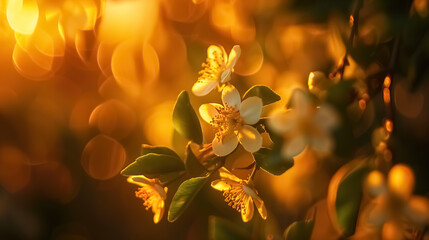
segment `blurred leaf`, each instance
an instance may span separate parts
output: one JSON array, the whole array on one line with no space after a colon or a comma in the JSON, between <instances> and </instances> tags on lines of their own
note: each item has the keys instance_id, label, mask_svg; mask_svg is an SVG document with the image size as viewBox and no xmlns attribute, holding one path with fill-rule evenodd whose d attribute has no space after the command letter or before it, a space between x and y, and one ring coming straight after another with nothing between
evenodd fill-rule
<instances>
[{"instance_id":1,"label":"blurred leaf","mask_svg":"<svg viewBox=\"0 0 429 240\"><path fill-rule=\"evenodd\" d=\"M355 80L343 80L334 85L330 88L328 89L326 97L326 101L337 107L337 108L342 109L346 108L348 105L354 101L357 95L355 90L354 87Z\"/></svg>"},{"instance_id":2,"label":"blurred leaf","mask_svg":"<svg viewBox=\"0 0 429 240\"><path fill-rule=\"evenodd\" d=\"M331 209L330 213L335 215L334 218L343 236L348 237L354 234L358 217L362 197L364 180L370 169L368 165L362 159L358 159L343 166L333 177L329 186L328 199L330 206L327 206Z\"/></svg>"},{"instance_id":3,"label":"blurred leaf","mask_svg":"<svg viewBox=\"0 0 429 240\"><path fill-rule=\"evenodd\" d=\"M183 182L179 187L173 198L169 208L168 215L168 221L172 222L176 221L189 205L194 198L208 180L208 176L203 177L198 177L189 179Z\"/></svg>"},{"instance_id":4,"label":"blurred leaf","mask_svg":"<svg viewBox=\"0 0 429 240\"><path fill-rule=\"evenodd\" d=\"M294 163L293 159L284 159L280 151L273 150L266 148L261 148L260 150L254 153L253 152L253 156L258 165L259 166L266 171L274 175L279 175L283 174L283 173L294 165Z\"/></svg>"},{"instance_id":5,"label":"blurred leaf","mask_svg":"<svg viewBox=\"0 0 429 240\"><path fill-rule=\"evenodd\" d=\"M180 158L175 151L166 147L154 146L153 146L145 144L142 145L141 154L142 156L151 153L168 155L172 157Z\"/></svg>"},{"instance_id":6,"label":"blurred leaf","mask_svg":"<svg viewBox=\"0 0 429 240\"><path fill-rule=\"evenodd\" d=\"M262 85L256 85L251 88L244 94L243 99L243 100L249 97L255 96L261 98L264 106L267 105L274 103L281 100L281 97L277 94L270 88L266 86Z\"/></svg>"},{"instance_id":7,"label":"blurred leaf","mask_svg":"<svg viewBox=\"0 0 429 240\"><path fill-rule=\"evenodd\" d=\"M250 239L251 237L248 231L247 231L243 228L237 224L228 220L213 216L209 216L209 225L208 230L209 236L209 240L237 240L244 239L242 240Z\"/></svg>"},{"instance_id":8,"label":"blurred leaf","mask_svg":"<svg viewBox=\"0 0 429 240\"><path fill-rule=\"evenodd\" d=\"M123 170L121 174L126 176L137 175L161 174L185 170L184 164L181 159L177 157L173 157L169 155L161 154L150 153L143 156L137 158L135 162L132 163Z\"/></svg>"},{"instance_id":9,"label":"blurred leaf","mask_svg":"<svg viewBox=\"0 0 429 240\"><path fill-rule=\"evenodd\" d=\"M175 129L179 133L188 139L198 144L202 144L203 138L201 126L198 118L195 112L190 103L189 95L186 91L182 91L178 97L174 108L173 117L173 125Z\"/></svg>"},{"instance_id":10,"label":"blurred leaf","mask_svg":"<svg viewBox=\"0 0 429 240\"><path fill-rule=\"evenodd\" d=\"M283 235L285 240L310 240L311 238L312 233L314 225L314 218L313 220L307 221L296 221L294 222L290 225L288 227L285 231Z\"/></svg>"},{"instance_id":11,"label":"blurred leaf","mask_svg":"<svg viewBox=\"0 0 429 240\"><path fill-rule=\"evenodd\" d=\"M198 176L207 171L199 161L192 151L190 143L186 146L185 161L185 165L186 169L191 176Z\"/></svg>"}]
</instances>

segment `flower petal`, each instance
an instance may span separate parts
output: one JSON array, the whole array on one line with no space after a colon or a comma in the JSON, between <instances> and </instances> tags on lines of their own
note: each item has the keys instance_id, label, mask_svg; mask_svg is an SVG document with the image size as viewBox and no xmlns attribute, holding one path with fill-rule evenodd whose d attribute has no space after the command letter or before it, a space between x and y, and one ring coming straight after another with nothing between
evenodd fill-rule
<instances>
[{"instance_id":1,"label":"flower petal","mask_svg":"<svg viewBox=\"0 0 429 240\"><path fill-rule=\"evenodd\" d=\"M425 224L429 223L429 202L427 198L419 196L412 196L409 201L407 205L404 208L404 215L408 217L412 222L423 227Z\"/></svg>"},{"instance_id":2,"label":"flower petal","mask_svg":"<svg viewBox=\"0 0 429 240\"><path fill-rule=\"evenodd\" d=\"M253 201L251 197L250 196L246 196L247 199L245 201L245 208L241 210L241 214L243 222L247 222L251 220L253 218L254 210Z\"/></svg>"},{"instance_id":3,"label":"flower petal","mask_svg":"<svg viewBox=\"0 0 429 240\"><path fill-rule=\"evenodd\" d=\"M370 203L365 210L364 215L366 220L370 225L377 226L381 226L388 220L390 211L387 209L386 204L386 196L381 195L375 199L371 202Z\"/></svg>"},{"instance_id":4,"label":"flower petal","mask_svg":"<svg viewBox=\"0 0 429 240\"><path fill-rule=\"evenodd\" d=\"M163 188L160 184L156 183L152 185L154 186L153 187L158 193L160 198L162 199L166 199L167 197L166 193L168 189L166 188L168 187Z\"/></svg>"},{"instance_id":5,"label":"flower petal","mask_svg":"<svg viewBox=\"0 0 429 240\"><path fill-rule=\"evenodd\" d=\"M231 79L232 69L230 68L228 68L224 70L221 75L220 81L221 83L225 83L229 81Z\"/></svg>"},{"instance_id":6,"label":"flower petal","mask_svg":"<svg viewBox=\"0 0 429 240\"><path fill-rule=\"evenodd\" d=\"M140 176L131 176L127 178L127 181L130 183L132 183L143 187L147 185L151 185L152 183L149 179L142 175L138 175Z\"/></svg>"},{"instance_id":7,"label":"flower petal","mask_svg":"<svg viewBox=\"0 0 429 240\"><path fill-rule=\"evenodd\" d=\"M309 116L312 110L312 106L313 107L309 96L305 92L301 90L296 90L292 96L292 99L293 107L298 115L298 116L303 117Z\"/></svg>"},{"instance_id":8,"label":"flower petal","mask_svg":"<svg viewBox=\"0 0 429 240\"><path fill-rule=\"evenodd\" d=\"M155 224L159 222L162 218L164 214L165 209L164 202L165 201L161 200L160 201L156 203L152 206L152 210L154 214L153 220Z\"/></svg>"},{"instance_id":9,"label":"flower petal","mask_svg":"<svg viewBox=\"0 0 429 240\"><path fill-rule=\"evenodd\" d=\"M319 109L317 109L315 116L315 122L322 128L326 130L329 130L334 128L339 125L340 119L337 112L336 112L334 108L326 104L322 105L321 105Z\"/></svg>"},{"instance_id":10,"label":"flower petal","mask_svg":"<svg viewBox=\"0 0 429 240\"><path fill-rule=\"evenodd\" d=\"M289 158L293 157L297 155L303 151L307 144L306 137L300 134L293 137L293 138L288 141L285 142L282 150L282 154L287 158Z\"/></svg>"},{"instance_id":11,"label":"flower petal","mask_svg":"<svg viewBox=\"0 0 429 240\"><path fill-rule=\"evenodd\" d=\"M219 172L220 177L223 178L231 180L235 182L239 183L243 180L237 177L224 167L223 167L218 170ZM229 184L231 185L232 183L230 182Z\"/></svg>"},{"instance_id":12,"label":"flower petal","mask_svg":"<svg viewBox=\"0 0 429 240\"><path fill-rule=\"evenodd\" d=\"M222 93L222 101L225 107L226 106L234 106L237 110L239 106L241 102L241 100L240 95L237 89L232 85L228 85L224 87Z\"/></svg>"},{"instance_id":13,"label":"flower petal","mask_svg":"<svg viewBox=\"0 0 429 240\"><path fill-rule=\"evenodd\" d=\"M196 82L195 83L192 88L192 92L197 96L204 96L211 92L216 86L217 84L217 80L211 80L207 79L205 80L199 80Z\"/></svg>"},{"instance_id":14,"label":"flower petal","mask_svg":"<svg viewBox=\"0 0 429 240\"><path fill-rule=\"evenodd\" d=\"M264 203L262 199L258 196L254 197L253 199L258 210L258 211L263 219L266 220L267 216L267 211Z\"/></svg>"},{"instance_id":15,"label":"flower petal","mask_svg":"<svg viewBox=\"0 0 429 240\"><path fill-rule=\"evenodd\" d=\"M218 179L220 180L215 180L211 182L211 186L215 189L219 191L225 191L231 188L231 185L226 181L222 179Z\"/></svg>"},{"instance_id":16,"label":"flower petal","mask_svg":"<svg viewBox=\"0 0 429 240\"><path fill-rule=\"evenodd\" d=\"M248 125L244 125L240 130L239 133L238 138L240 142L247 152L255 152L259 150L262 146L262 137L258 131L255 128Z\"/></svg>"},{"instance_id":17,"label":"flower petal","mask_svg":"<svg viewBox=\"0 0 429 240\"><path fill-rule=\"evenodd\" d=\"M241 49L239 45L234 45L229 55L227 66L227 68L233 68L235 65L237 61L241 54Z\"/></svg>"},{"instance_id":18,"label":"flower petal","mask_svg":"<svg viewBox=\"0 0 429 240\"><path fill-rule=\"evenodd\" d=\"M238 144L238 140L236 135L233 133L229 135L223 137L222 141L219 141L219 139L215 137L212 142L212 144L213 152L218 156L225 156L229 154L236 148Z\"/></svg>"},{"instance_id":19,"label":"flower petal","mask_svg":"<svg viewBox=\"0 0 429 240\"><path fill-rule=\"evenodd\" d=\"M221 46L215 45L210 45L207 50L207 57L210 59L215 59L219 57L222 57L224 60L226 57L226 53L225 49Z\"/></svg>"},{"instance_id":20,"label":"flower petal","mask_svg":"<svg viewBox=\"0 0 429 240\"><path fill-rule=\"evenodd\" d=\"M215 116L219 114L217 109L222 108L223 106L219 104L214 103L210 103L208 104L202 104L199 108L199 112L204 121L208 123L212 123L211 122Z\"/></svg>"},{"instance_id":21,"label":"flower petal","mask_svg":"<svg viewBox=\"0 0 429 240\"><path fill-rule=\"evenodd\" d=\"M317 135L313 135L315 136L310 137L309 141L312 149L315 150L321 154L327 154L331 152L333 150L334 146L334 142L328 132L321 132Z\"/></svg>"},{"instance_id":22,"label":"flower petal","mask_svg":"<svg viewBox=\"0 0 429 240\"><path fill-rule=\"evenodd\" d=\"M268 124L270 129L277 133L282 134L289 132L295 128L297 124L297 118L296 111L292 109L287 110L281 109L282 110L277 110L271 113L271 117L269 119Z\"/></svg>"},{"instance_id":23,"label":"flower petal","mask_svg":"<svg viewBox=\"0 0 429 240\"><path fill-rule=\"evenodd\" d=\"M251 125L256 124L259 120L261 115L263 103L262 104L262 99L258 97L249 97L242 102L239 107L240 114L244 121L244 123Z\"/></svg>"}]
</instances>

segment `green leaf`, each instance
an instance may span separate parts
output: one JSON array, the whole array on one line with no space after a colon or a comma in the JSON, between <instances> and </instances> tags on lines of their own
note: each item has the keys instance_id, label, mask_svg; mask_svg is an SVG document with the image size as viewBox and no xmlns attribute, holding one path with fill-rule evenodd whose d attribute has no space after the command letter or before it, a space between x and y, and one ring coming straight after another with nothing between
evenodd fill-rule
<instances>
[{"instance_id":1,"label":"green leaf","mask_svg":"<svg viewBox=\"0 0 429 240\"><path fill-rule=\"evenodd\" d=\"M185 170L184 164L180 158L169 156L171 155L161 154L150 153L143 156L137 158L135 162L132 163L123 170L122 170L121 174L126 176L139 175L164 174L172 172L181 171Z\"/></svg>"},{"instance_id":2,"label":"green leaf","mask_svg":"<svg viewBox=\"0 0 429 240\"><path fill-rule=\"evenodd\" d=\"M220 217L210 216L209 219L209 225L208 230L209 236L208 240L243 240L250 239L251 237L248 231L239 225L226 219L218 218Z\"/></svg>"},{"instance_id":3,"label":"green leaf","mask_svg":"<svg viewBox=\"0 0 429 240\"><path fill-rule=\"evenodd\" d=\"M251 88L244 94L243 99L243 100L249 97L255 96L261 98L264 106L267 105L274 103L282 99L281 98L278 94L277 94L270 88L266 86L262 85L256 85Z\"/></svg>"},{"instance_id":4,"label":"green leaf","mask_svg":"<svg viewBox=\"0 0 429 240\"><path fill-rule=\"evenodd\" d=\"M143 156L150 153L161 154L168 155L173 157L180 158L177 154L176 152L171 149L166 147L154 146L143 144L142 147L141 151L141 155Z\"/></svg>"},{"instance_id":5,"label":"green leaf","mask_svg":"<svg viewBox=\"0 0 429 240\"><path fill-rule=\"evenodd\" d=\"M183 182L179 187L173 198L169 208L168 215L168 221L172 222L176 221L189 205L194 198L208 180L208 176L203 177L198 177L189 179Z\"/></svg>"},{"instance_id":6,"label":"green leaf","mask_svg":"<svg viewBox=\"0 0 429 240\"><path fill-rule=\"evenodd\" d=\"M314 218L313 220L307 221L296 221L290 225L289 226L285 231L283 236L285 240L310 240L311 238L312 233L314 225Z\"/></svg>"},{"instance_id":7,"label":"green leaf","mask_svg":"<svg viewBox=\"0 0 429 240\"><path fill-rule=\"evenodd\" d=\"M283 174L283 173L294 165L294 163L293 159L284 159L280 151L268 149L269 148L261 148L260 150L254 153L253 152L253 156L258 165L259 166L266 171L274 175L279 175Z\"/></svg>"},{"instance_id":8,"label":"green leaf","mask_svg":"<svg viewBox=\"0 0 429 240\"><path fill-rule=\"evenodd\" d=\"M363 191L363 183L370 169L368 165L360 163L356 166L353 161L342 167L333 177L331 181L331 186L329 187L328 198L329 204L331 204L330 208L334 208L335 219L338 227L344 237L348 237L354 234L358 217Z\"/></svg>"},{"instance_id":9,"label":"green leaf","mask_svg":"<svg viewBox=\"0 0 429 240\"><path fill-rule=\"evenodd\" d=\"M189 95L186 91L182 91L178 97L173 113L173 125L176 131L188 139L198 144L202 144L203 138L201 126L198 118L195 112L190 103Z\"/></svg>"},{"instance_id":10,"label":"green leaf","mask_svg":"<svg viewBox=\"0 0 429 240\"><path fill-rule=\"evenodd\" d=\"M186 146L185 159L185 165L186 169L191 176L201 176L202 173L206 172L206 170L202 164L199 161L192 151L191 147L191 143L190 143Z\"/></svg>"}]
</instances>

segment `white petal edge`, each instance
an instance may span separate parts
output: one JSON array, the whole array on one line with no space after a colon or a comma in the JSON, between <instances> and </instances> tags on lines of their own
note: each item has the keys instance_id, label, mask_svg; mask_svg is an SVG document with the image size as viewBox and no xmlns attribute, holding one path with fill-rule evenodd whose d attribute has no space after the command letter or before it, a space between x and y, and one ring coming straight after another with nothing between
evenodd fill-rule
<instances>
[{"instance_id":1,"label":"white petal edge","mask_svg":"<svg viewBox=\"0 0 429 240\"><path fill-rule=\"evenodd\" d=\"M242 208L241 213L241 214L243 222L247 222L251 220L253 217L254 211L254 207L252 198L249 196L247 196L248 199L246 200L245 204L245 208L244 212Z\"/></svg>"},{"instance_id":2,"label":"white petal edge","mask_svg":"<svg viewBox=\"0 0 429 240\"><path fill-rule=\"evenodd\" d=\"M258 196L254 197L253 199L258 210L258 211L263 219L266 220L267 216L267 211L264 203L262 199Z\"/></svg>"},{"instance_id":3,"label":"white petal edge","mask_svg":"<svg viewBox=\"0 0 429 240\"><path fill-rule=\"evenodd\" d=\"M239 178L232 173L227 169L224 167L223 167L219 169L219 174L221 178L225 178L237 183L239 183L243 180ZM234 183L230 182L231 185Z\"/></svg>"},{"instance_id":4,"label":"white petal edge","mask_svg":"<svg viewBox=\"0 0 429 240\"><path fill-rule=\"evenodd\" d=\"M226 53L225 49L221 46L215 45L210 45L207 50L207 57L211 59L216 59L216 55L218 55L225 59L226 57Z\"/></svg>"},{"instance_id":5,"label":"white petal edge","mask_svg":"<svg viewBox=\"0 0 429 240\"><path fill-rule=\"evenodd\" d=\"M228 85L223 88L221 99L225 107L226 105L230 106L234 106L237 110L241 103L241 100L240 95L237 89L232 85Z\"/></svg>"},{"instance_id":6,"label":"white petal edge","mask_svg":"<svg viewBox=\"0 0 429 240\"><path fill-rule=\"evenodd\" d=\"M304 135L299 134L299 135L294 136L293 138L288 141L285 142L282 151L283 155L287 158L290 158L295 156L301 153L304 149L306 147L307 143L306 139Z\"/></svg>"},{"instance_id":7,"label":"white petal edge","mask_svg":"<svg viewBox=\"0 0 429 240\"><path fill-rule=\"evenodd\" d=\"M281 134L283 134L291 131L296 127L297 123L297 116L295 110L291 109L287 110L283 109L273 111L270 115L270 117L268 123L269 128L273 130L275 132Z\"/></svg>"},{"instance_id":8,"label":"white petal edge","mask_svg":"<svg viewBox=\"0 0 429 240\"><path fill-rule=\"evenodd\" d=\"M218 116L218 108L222 108L223 106L219 104L214 103L211 103L207 104L203 104L199 107L199 111L200 115L205 122L210 123L217 114Z\"/></svg>"},{"instance_id":9,"label":"white petal edge","mask_svg":"<svg viewBox=\"0 0 429 240\"><path fill-rule=\"evenodd\" d=\"M218 156L225 156L231 153L237 146L238 145L238 141L237 136L233 133L224 137L222 142L218 141L219 140L215 137L212 142L212 144L213 152Z\"/></svg>"},{"instance_id":10,"label":"white petal edge","mask_svg":"<svg viewBox=\"0 0 429 240\"><path fill-rule=\"evenodd\" d=\"M138 175L140 176L131 176L127 178L127 180L130 184L131 183L141 186L147 185L151 185L152 183L149 179L142 175Z\"/></svg>"},{"instance_id":11,"label":"white petal edge","mask_svg":"<svg viewBox=\"0 0 429 240\"><path fill-rule=\"evenodd\" d=\"M235 45L231 50L230 55L229 53L227 68L231 68L232 69L235 65L241 54L241 47L239 45Z\"/></svg>"},{"instance_id":12,"label":"white petal edge","mask_svg":"<svg viewBox=\"0 0 429 240\"><path fill-rule=\"evenodd\" d=\"M231 79L232 69L230 68L228 68L224 70L221 75L221 79L220 81L221 83L225 83L229 81Z\"/></svg>"},{"instance_id":13,"label":"white petal edge","mask_svg":"<svg viewBox=\"0 0 429 240\"><path fill-rule=\"evenodd\" d=\"M255 124L259 121L261 114L263 105L262 100L261 98L257 97L250 97L246 99L241 103L239 108L240 114L244 121L244 123L251 125Z\"/></svg>"},{"instance_id":14,"label":"white petal edge","mask_svg":"<svg viewBox=\"0 0 429 240\"><path fill-rule=\"evenodd\" d=\"M241 144L247 152L255 152L259 150L262 146L262 137L258 131L253 127L246 125L245 125L240 129L238 137Z\"/></svg>"},{"instance_id":15,"label":"white petal edge","mask_svg":"<svg viewBox=\"0 0 429 240\"><path fill-rule=\"evenodd\" d=\"M217 81L209 80L199 80L193 85L192 90L192 92L197 96L204 96L211 92L216 86L217 85Z\"/></svg>"}]
</instances>

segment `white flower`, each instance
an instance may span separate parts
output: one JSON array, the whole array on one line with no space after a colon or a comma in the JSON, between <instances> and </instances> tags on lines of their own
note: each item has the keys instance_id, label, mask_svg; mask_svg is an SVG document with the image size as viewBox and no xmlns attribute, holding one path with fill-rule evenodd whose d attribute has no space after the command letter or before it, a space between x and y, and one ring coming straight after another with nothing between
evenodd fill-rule
<instances>
[{"instance_id":1,"label":"white flower","mask_svg":"<svg viewBox=\"0 0 429 240\"><path fill-rule=\"evenodd\" d=\"M284 136L284 146L282 150L283 155L287 158L295 156L302 152L307 145L320 154L327 154L331 152L334 146L333 140L329 132L338 125L339 121L338 115L333 108L327 105L316 107L309 98L303 91L295 91L292 97L293 109L282 109L273 112L268 123L271 129L275 132Z\"/></svg>"},{"instance_id":2,"label":"white flower","mask_svg":"<svg viewBox=\"0 0 429 240\"><path fill-rule=\"evenodd\" d=\"M381 226L385 225L389 226L393 224L397 229L401 228L408 223L412 224L416 227L421 227L429 224L429 203L428 199L423 197L412 195L414 188L415 181L413 172L409 167L403 164L396 164L389 172L387 180L381 172L375 170L368 175L366 183L366 190L374 198L365 210L365 218L370 225L377 226Z\"/></svg>"},{"instance_id":3,"label":"white flower","mask_svg":"<svg viewBox=\"0 0 429 240\"><path fill-rule=\"evenodd\" d=\"M228 205L232 207L241 213L242 218L243 222L247 222L251 220L253 216L254 212L254 202L261 216L265 220L267 217L267 211L264 204L263 200L258 196L258 192L253 186L252 180L244 180L237 177L230 172L224 168L220 168L219 172L221 179L213 181L211 184L212 187L217 190L222 191L226 201Z\"/></svg>"},{"instance_id":4,"label":"white flower","mask_svg":"<svg viewBox=\"0 0 429 240\"><path fill-rule=\"evenodd\" d=\"M202 64L203 68L197 81L192 88L192 92L197 96L202 96L206 95L214 89L219 83L223 84L229 81L235 65L241 53L241 49L240 46L236 45L233 47L229 55L226 54L225 50L222 46L210 45L207 51L207 58L205 63Z\"/></svg>"},{"instance_id":5,"label":"white flower","mask_svg":"<svg viewBox=\"0 0 429 240\"><path fill-rule=\"evenodd\" d=\"M168 189L165 186L164 189L158 179L149 179L142 175L139 176L132 176L128 177L127 181L136 185L140 186L138 190L135 194L137 198L141 198L143 200L143 204L148 211L151 207L154 214L153 219L154 223L158 223L162 218L164 214L165 206L165 200L167 197L166 193Z\"/></svg>"},{"instance_id":6,"label":"white flower","mask_svg":"<svg viewBox=\"0 0 429 240\"><path fill-rule=\"evenodd\" d=\"M216 135L212 142L213 152L219 156L225 156L231 153L237 146L239 141L247 152L256 152L262 147L262 138L259 132L253 127L248 125L256 124L259 121L262 110L262 99L258 97L249 97L242 102L239 94L236 88L231 85L227 85L222 92L222 99L223 105L213 103L201 105L199 109L200 114L203 120L211 124L216 131Z\"/></svg>"}]
</instances>

